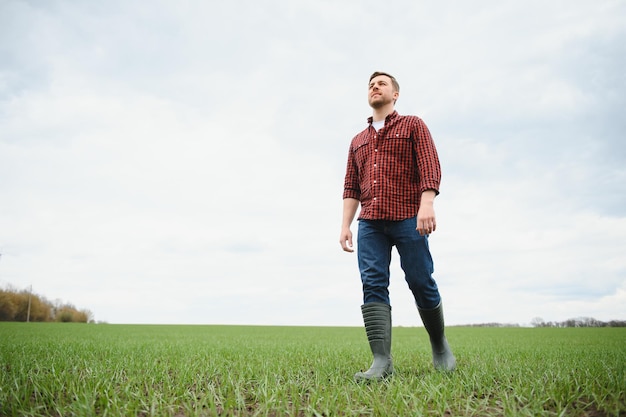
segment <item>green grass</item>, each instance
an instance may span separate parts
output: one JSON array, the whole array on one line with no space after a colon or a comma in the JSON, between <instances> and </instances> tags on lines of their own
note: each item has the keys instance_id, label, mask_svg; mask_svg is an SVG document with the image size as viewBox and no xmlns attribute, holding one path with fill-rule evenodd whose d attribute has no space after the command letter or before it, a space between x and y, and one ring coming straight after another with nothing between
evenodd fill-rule
<instances>
[{"instance_id":1,"label":"green grass","mask_svg":"<svg viewBox=\"0 0 626 417\"><path fill-rule=\"evenodd\" d=\"M394 328L393 351L396 374L387 383L357 384L351 379L356 371L369 367L371 358L363 328L226 326L99 325L42 323L0 323L0 416L422 416L626 416L626 328L449 328L447 334L458 360L458 370L452 374L440 374L432 368L426 333L423 328Z\"/></svg>"}]
</instances>

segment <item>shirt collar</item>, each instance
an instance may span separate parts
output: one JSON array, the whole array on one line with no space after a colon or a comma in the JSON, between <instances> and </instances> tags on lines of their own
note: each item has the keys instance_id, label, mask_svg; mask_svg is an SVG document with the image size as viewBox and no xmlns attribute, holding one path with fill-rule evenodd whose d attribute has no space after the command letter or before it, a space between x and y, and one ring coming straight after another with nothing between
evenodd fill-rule
<instances>
[{"instance_id":1,"label":"shirt collar","mask_svg":"<svg viewBox=\"0 0 626 417\"><path fill-rule=\"evenodd\" d=\"M386 116L385 120L385 124L397 116L399 115L395 109L393 112ZM367 119L370 126L373 122L373 116L371 116Z\"/></svg>"}]
</instances>

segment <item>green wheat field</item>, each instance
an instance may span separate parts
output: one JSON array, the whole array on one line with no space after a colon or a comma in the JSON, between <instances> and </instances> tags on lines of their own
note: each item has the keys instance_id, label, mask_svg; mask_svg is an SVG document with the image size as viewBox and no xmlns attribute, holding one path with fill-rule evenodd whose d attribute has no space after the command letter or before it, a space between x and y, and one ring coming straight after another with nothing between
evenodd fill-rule
<instances>
[{"instance_id":1,"label":"green wheat field","mask_svg":"<svg viewBox=\"0 0 626 417\"><path fill-rule=\"evenodd\" d=\"M381 383L359 384L353 381L354 372L369 367L371 360L364 329L355 327L290 327L80 324L61 323L0 323L0 416L425 416L626 416L626 328L505 328L449 327L446 332L458 361L458 370L451 374L438 373L432 368L427 334L423 328L394 328L392 345L396 372L393 378Z\"/></svg>"}]
</instances>

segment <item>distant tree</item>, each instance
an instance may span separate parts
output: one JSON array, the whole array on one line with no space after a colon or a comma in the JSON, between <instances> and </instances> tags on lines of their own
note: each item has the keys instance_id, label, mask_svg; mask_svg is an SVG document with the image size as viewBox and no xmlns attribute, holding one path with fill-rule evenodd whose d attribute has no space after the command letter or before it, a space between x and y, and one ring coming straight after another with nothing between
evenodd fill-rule
<instances>
[{"instance_id":1,"label":"distant tree","mask_svg":"<svg viewBox=\"0 0 626 417\"><path fill-rule=\"evenodd\" d=\"M17 300L14 293L7 290L0 290L0 321L13 321L17 313L18 309L18 305Z\"/></svg>"},{"instance_id":2,"label":"distant tree","mask_svg":"<svg viewBox=\"0 0 626 417\"><path fill-rule=\"evenodd\" d=\"M30 297L31 299L30 315L29 320L39 322L46 322L51 320L50 305L48 301L45 298L34 295Z\"/></svg>"},{"instance_id":3,"label":"distant tree","mask_svg":"<svg viewBox=\"0 0 626 417\"><path fill-rule=\"evenodd\" d=\"M85 320L80 322L90 323L94 323L95 321L93 312L87 309L82 309L81 311L80 309L81 318L85 317L84 318L84 319Z\"/></svg>"},{"instance_id":4,"label":"distant tree","mask_svg":"<svg viewBox=\"0 0 626 417\"><path fill-rule=\"evenodd\" d=\"M54 320L58 322L78 322L87 323L89 320L87 310L81 311L77 310L75 306L71 304L63 304L55 308L55 313Z\"/></svg>"},{"instance_id":5,"label":"distant tree","mask_svg":"<svg viewBox=\"0 0 626 417\"><path fill-rule=\"evenodd\" d=\"M545 323L542 317L536 317L531 320L531 325L534 327L545 327Z\"/></svg>"},{"instance_id":6,"label":"distant tree","mask_svg":"<svg viewBox=\"0 0 626 417\"><path fill-rule=\"evenodd\" d=\"M23 290L14 294L14 299L16 300L17 308L13 321L34 321L41 322L50 321L50 306L47 300L41 298L35 294L31 294L30 291Z\"/></svg>"},{"instance_id":7,"label":"distant tree","mask_svg":"<svg viewBox=\"0 0 626 417\"><path fill-rule=\"evenodd\" d=\"M21 321L46 322L50 321L71 322L93 322L93 313L85 309L80 311L74 306L70 304L62 304L61 300L56 300L54 305L45 298L26 290L19 291L9 286L4 289L0 289L0 321Z\"/></svg>"},{"instance_id":8,"label":"distant tree","mask_svg":"<svg viewBox=\"0 0 626 417\"><path fill-rule=\"evenodd\" d=\"M613 320L608 322L604 322L596 319L592 317L580 317L576 318L571 318L566 320L562 322L554 322L553 327L626 327L626 322L622 321Z\"/></svg>"},{"instance_id":9,"label":"distant tree","mask_svg":"<svg viewBox=\"0 0 626 417\"><path fill-rule=\"evenodd\" d=\"M571 318L561 322L551 322L553 321L544 322L542 318L536 317L531 320L531 325L534 327L554 327L558 328L573 327L626 327L626 321L612 320L608 322L604 322L591 317L585 317Z\"/></svg>"}]
</instances>

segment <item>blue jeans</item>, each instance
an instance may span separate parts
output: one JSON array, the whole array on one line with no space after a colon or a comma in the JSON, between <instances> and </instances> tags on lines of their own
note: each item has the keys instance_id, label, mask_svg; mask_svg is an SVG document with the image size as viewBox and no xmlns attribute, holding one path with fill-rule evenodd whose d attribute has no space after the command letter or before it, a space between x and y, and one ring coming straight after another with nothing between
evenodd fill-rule
<instances>
[{"instance_id":1,"label":"blue jeans","mask_svg":"<svg viewBox=\"0 0 626 417\"><path fill-rule=\"evenodd\" d=\"M391 254L392 246L396 246L405 278L418 306L423 309L431 309L438 306L441 299L437 285L432 276L434 270L433 261L430 253L427 236L422 236L416 231L417 219L414 217L401 221L371 220L359 220L357 243L357 254L363 289L363 300L364 304L375 302L390 304L388 286L389 286Z\"/></svg>"}]
</instances>

